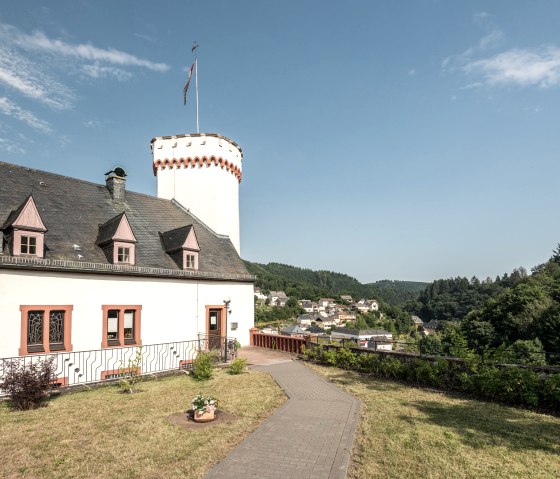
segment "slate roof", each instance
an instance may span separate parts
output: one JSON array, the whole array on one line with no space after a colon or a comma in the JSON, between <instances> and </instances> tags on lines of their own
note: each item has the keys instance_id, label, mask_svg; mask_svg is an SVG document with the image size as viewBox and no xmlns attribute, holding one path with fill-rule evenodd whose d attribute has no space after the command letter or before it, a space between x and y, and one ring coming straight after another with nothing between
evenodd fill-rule
<instances>
[{"instance_id":1,"label":"slate roof","mask_svg":"<svg viewBox=\"0 0 560 479\"><path fill-rule=\"evenodd\" d=\"M48 230L45 234L45 259L58 264L57 269L64 269L65 261L109 264L102 249L97 245L99 226L125 213L136 239L136 265L124 268L115 264L115 271L134 273L143 268L143 274L150 275L149 269L174 270L182 275L220 278L225 280L229 277L251 282L255 278L249 274L237 252L228 237L217 234L174 200L167 200L126 190L125 201L113 201L106 186L11 164L0 162L0 224L4 224L31 194L41 217ZM195 229L200 249L198 272L183 272L164 249L160 233L185 227L191 224ZM15 259L0 254L0 267L14 267ZM33 267L43 264L40 260L35 260ZM111 272L111 268L107 267L105 272ZM78 251L73 245L79 245ZM24 267L23 262L17 267Z\"/></svg>"},{"instance_id":2,"label":"slate roof","mask_svg":"<svg viewBox=\"0 0 560 479\"><path fill-rule=\"evenodd\" d=\"M106 243L111 241L115 235L121 222L122 217L125 216L124 212L120 214L109 220L105 223L99 226L99 230L98 237L96 242L98 245L102 245Z\"/></svg>"},{"instance_id":3,"label":"slate roof","mask_svg":"<svg viewBox=\"0 0 560 479\"><path fill-rule=\"evenodd\" d=\"M164 232L163 231L161 235L166 251L170 252L178 250L182 247L185 242L188 235L192 228L192 224L169 231Z\"/></svg>"},{"instance_id":4,"label":"slate roof","mask_svg":"<svg viewBox=\"0 0 560 479\"><path fill-rule=\"evenodd\" d=\"M8 229L19 216L25 207L27 203L27 201L31 195L27 195L27 196L16 209L12 210L2 226L0 228L3 230Z\"/></svg>"},{"instance_id":5,"label":"slate roof","mask_svg":"<svg viewBox=\"0 0 560 479\"><path fill-rule=\"evenodd\" d=\"M281 333L288 334L301 334L305 333L305 330L296 325L292 325L280 330Z\"/></svg>"},{"instance_id":6,"label":"slate roof","mask_svg":"<svg viewBox=\"0 0 560 479\"><path fill-rule=\"evenodd\" d=\"M347 328L334 328L332 332L337 332L357 336L392 336L392 333L385 330L368 329L362 330Z\"/></svg>"}]
</instances>

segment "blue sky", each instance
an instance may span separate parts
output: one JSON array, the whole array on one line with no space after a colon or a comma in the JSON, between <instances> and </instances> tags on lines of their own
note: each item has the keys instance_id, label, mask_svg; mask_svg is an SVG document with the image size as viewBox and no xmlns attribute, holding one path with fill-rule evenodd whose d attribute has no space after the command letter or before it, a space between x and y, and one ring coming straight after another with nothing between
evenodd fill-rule
<instances>
[{"instance_id":1,"label":"blue sky","mask_svg":"<svg viewBox=\"0 0 560 479\"><path fill-rule=\"evenodd\" d=\"M191 2L103 1L12 2L0 10L0 160L98 182L116 164L128 170L128 189L155 194L149 143L153 136L195 132L194 103L182 106L182 90L194 40L199 42L201 131L221 133L241 144L245 154L241 187L241 245L243 258L261 262L272 261L349 273L364 282L387 278L428 281L447 276L496 276L521 265L528 268L547 259L560 238L559 206L560 4L556 1L328 1L223 1Z\"/></svg>"}]
</instances>

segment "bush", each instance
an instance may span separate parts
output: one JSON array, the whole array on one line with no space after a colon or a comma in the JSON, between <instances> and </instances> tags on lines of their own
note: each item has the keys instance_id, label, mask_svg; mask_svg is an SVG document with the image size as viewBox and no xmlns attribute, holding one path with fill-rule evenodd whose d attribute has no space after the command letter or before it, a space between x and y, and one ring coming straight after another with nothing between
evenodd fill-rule
<instances>
[{"instance_id":1,"label":"bush","mask_svg":"<svg viewBox=\"0 0 560 479\"><path fill-rule=\"evenodd\" d=\"M48 392L53 382L56 378L54 361L54 357L49 359L25 365L21 361L16 359L6 363L1 389L11 397L12 405L15 409L22 410L26 410L38 407L42 402L48 398Z\"/></svg>"},{"instance_id":2,"label":"bush","mask_svg":"<svg viewBox=\"0 0 560 479\"><path fill-rule=\"evenodd\" d=\"M193 363L193 375L196 380L202 381L211 379L213 376L213 354L206 352L199 352Z\"/></svg>"},{"instance_id":3,"label":"bush","mask_svg":"<svg viewBox=\"0 0 560 479\"><path fill-rule=\"evenodd\" d=\"M337 361L337 356L336 351L327 349L322 347L318 354L318 361L323 364L325 364L331 366L335 366Z\"/></svg>"},{"instance_id":4,"label":"bush","mask_svg":"<svg viewBox=\"0 0 560 479\"><path fill-rule=\"evenodd\" d=\"M234 360L233 360L229 368L229 372L230 374L237 375L243 373L247 365L247 360L243 358L238 358Z\"/></svg>"},{"instance_id":5,"label":"bush","mask_svg":"<svg viewBox=\"0 0 560 479\"><path fill-rule=\"evenodd\" d=\"M538 374L532 371L515 367L500 369L492 367L484 367L478 374L473 377L471 382L472 388L470 392L506 403L535 406L539 405L540 381Z\"/></svg>"},{"instance_id":6,"label":"bush","mask_svg":"<svg viewBox=\"0 0 560 479\"><path fill-rule=\"evenodd\" d=\"M543 394L545 402L550 406L556 410L560 410L560 374L554 374L548 376L545 381L543 387Z\"/></svg>"},{"instance_id":7,"label":"bush","mask_svg":"<svg viewBox=\"0 0 560 479\"><path fill-rule=\"evenodd\" d=\"M357 362L357 357L353 352L346 348L339 348L336 352L336 366L342 369L350 370L355 369Z\"/></svg>"}]
</instances>

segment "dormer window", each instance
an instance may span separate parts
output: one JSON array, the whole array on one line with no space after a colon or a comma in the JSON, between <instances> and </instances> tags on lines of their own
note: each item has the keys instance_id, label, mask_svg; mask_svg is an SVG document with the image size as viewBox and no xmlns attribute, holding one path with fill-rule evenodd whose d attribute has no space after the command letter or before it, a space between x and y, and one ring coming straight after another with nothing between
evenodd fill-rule
<instances>
[{"instance_id":1,"label":"dormer window","mask_svg":"<svg viewBox=\"0 0 560 479\"><path fill-rule=\"evenodd\" d=\"M1 228L7 241L10 253L15 256L34 256L40 258L44 258L44 235L47 230L40 216L33 197L30 195L16 210L12 211L4 224Z\"/></svg>"},{"instance_id":2,"label":"dormer window","mask_svg":"<svg viewBox=\"0 0 560 479\"><path fill-rule=\"evenodd\" d=\"M20 251L22 255L36 255L37 249L37 238L34 236L21 235L21 244Z\"/></svg>"},{"instance_id":3,"label":"dormer window","mask_svg":"<svg viewBox=\"0 0 560 479\"><path fill-rule=\"evenodd\" d=\"M183 227L168 231L160 234L166 251L176 264L183 270L199 270L199 254L200 250L193 225L188 225Z\"/></svg>"},{"instance_id":4,"label":"dormer window","mask_svg":"<svg viewBox=\"0 0 560 479\"><path fill-rule=\"evenodd\" d=\"M117 258L117 262L120 263L125 263L130 264L130 247L118 247Z\"/></svg>"},{"instance_id":5,"label":"dormer window","mask_svg":"<svg viewBox=\"0 0 560 479\"><path fill-rule=\"evenodd\" d=\"M187 253L185 253L185 269L196 269L196 263L195 258L197 257L193 254Z\"/></svg>"},{"instance_id":6,"label":"dormer window","mask_svg":"<svg viewBox=\"0 0 560 479\"><path fill-rule=\"evenodd\" d=\"M97 243L102 249L110 263L115 264L135 265L135 254L136 238L131 228L125 213L122 213L99 226L99 231Z\"/></svg>"}]
</instances>

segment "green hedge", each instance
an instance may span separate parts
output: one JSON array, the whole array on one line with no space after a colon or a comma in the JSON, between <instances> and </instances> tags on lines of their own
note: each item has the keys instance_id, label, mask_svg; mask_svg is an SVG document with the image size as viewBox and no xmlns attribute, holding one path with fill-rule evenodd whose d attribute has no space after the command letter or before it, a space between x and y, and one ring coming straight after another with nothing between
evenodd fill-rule
<instances>
[{"instance_id":1,"label":"green hedge","mask_svg":"<svg viewBox=\"0 0 560 479\"><path fill-rule=\"evenodd\" d=\"M319 346L304 350L303 357L307 360L321 364L369 374L380 378L395 379L425 386L464 392L480 398L493 400L508 404L529 407L538 407L560 411L560 373L552 374L538 373L529 369L514 367L498 367L490 365L484 365L474 360L461 362L456 362L443 359L432 361L419 358L405 359L371 353L357 353L347 348L330 349L323 346Z\"/></svg>"}]
</instances>

